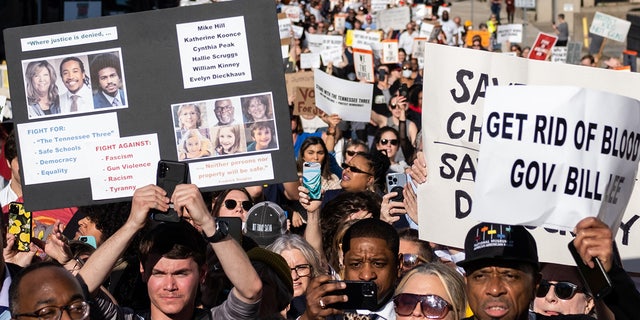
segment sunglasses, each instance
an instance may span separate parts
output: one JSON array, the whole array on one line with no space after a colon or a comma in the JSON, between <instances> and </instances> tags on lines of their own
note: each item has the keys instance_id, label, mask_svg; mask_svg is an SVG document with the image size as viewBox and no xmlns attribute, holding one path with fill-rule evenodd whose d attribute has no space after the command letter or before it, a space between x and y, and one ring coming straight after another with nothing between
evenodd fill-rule
<instances>
[{"instance_id":1,"label":"sunglasses","mask_svg":"<svg viewBox=\"0 0 640 320\"><path fill-rule=\"evenodd\" d=\"M340 166L345 170L349 169L351 172L355 173L359 173L363 174L372 175L371 173L364 171L358 168L345 163L344 163Z\"/></svg>"},{"instance_id":2,"label":"sunglasses","mask_svg":"<svg viewBox=\"0 0 640 320\"><path fill-rule=\"evenodd\" d=\"M224 201L224 203L225 207L229 210L233 210L237 207L238 203L239 202L233 199L228 199ZM240 203L242 207L245 211L247 211L251 209L252 205L251 201L241 201Z\"/></svg>"},{"instance_id":3,"label":"sunglasses","mask_svg":"<svg viewBox=\"0 0 640 320\"><path fill-rule=\"evenodd\" d=\"M419 255L415 254L401 254L401 265L403 268L410 269L420 264L424 263L428 263L428 261L424 258Z\"/></svg>"},{"instance_id":4,"label":"sunglasses","mask_svg":"<svg viewBox=\"0 0 640 320\"><path fill-rule=\"evenodd\" d=\"M397 146L399 142L398 139L381 139L380 142L381 145L386 145L390 143L392 145Z\"/></svg>"},{"instance_id":5,"label":"sunglasses","mask_svg":"<svg viewBox=\"0 0 640 320\"><path fill-rule=\"evenodd\" d=\"M397 294L393 299L396 313L401 316L408 316L412 314L417 304L420 303L421 311L425 318L430 319L442 319L447 315L449 311L453 309L452 305L439 296L435 295L421 295L406 293Z\"/></svg>"},{"instance_id":6,"label":"sunglasses","mask_svg":"<svg viewBox=\"0 0 640 320\"><path fill-rule=\"evenodd\" d=\"M570 300L574 296L577 291L578 286L570 282L562 281L554 283L551 283L545 280L542 280L537 289L536 296L540 298L545 297L552 286L554 286L555 296L560 299L565 300Z\"/></svg>"},{"instance_id":7,"label":"sunglasses","mask_svg":"<svg viewBox=\"0 0 640 320\"><path fill-rule=\"evenodd\" d=\"M363 152L350 150L346 150L346 154L351 157L354 157L356 155L363 155L367 153Z\"/></svg>"}]
</instances>

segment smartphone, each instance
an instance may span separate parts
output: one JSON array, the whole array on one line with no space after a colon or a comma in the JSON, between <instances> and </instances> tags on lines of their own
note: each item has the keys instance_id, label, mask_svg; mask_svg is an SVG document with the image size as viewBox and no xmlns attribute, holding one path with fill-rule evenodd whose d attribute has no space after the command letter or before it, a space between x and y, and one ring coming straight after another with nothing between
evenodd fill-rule
<instances>
[{"instance_id":1,"label":"smartphone","mask_svg":"<svg viewBox=\"0 0 640 320\"><path fill-rule=\"evenodd\" d=\"M386 70L382 69L379 69L378 72L378 77L379 81L384 81L386 78Z\"/></svg>"},{"instance_id":2,"label":"smartphone","mask_svg":"<svg viewBox=\"0 0 640 320\"><path fill-rule=\"evenodd\" d=\"M612 285L610 280L599 259L594 257L593 260L595 266L592 268L585 264L574 245L572 240L568 245L568 247L575 261L584 284L589 289L596 299L600 299L612 291Z\"/></svg>"},{"instance_id":3,"label":"smartphone","mask_svg":"<svg viewBox=\"0 0 640 320\"><path fill-rule=\"evenodd\" d=\"M92 247L97 249L97 245L96 240L94 236L80 236L79 239L79 241L84 242L92 246Z\"/></svg>"},{"instance_id":4,"label":"smartphone","mask_svg":"<svg viewBox=\"0 0 640 320\"><path fill-rule=\"evenodd\" d=\"M343 310L354 310L359 309L376 310L377 306L377 287L375 283L371 281L342 281L346 283L346 287L347 288L331 292L332 295L347 295L348 299L347 301L328 305L328 307Z\"/></svg>"},{"instance_id":5,"label":"smartphone","mask_svg":"<svg viewBox=\"0 0 640 320\"><path fill-rule=\"evenodd\" d=\"M399 95L404 97L407 98L408 96L408 89L407 85L403 83L400 88L399 91Z\"/></svg>"},{"instance_id":6,"label":"smartphone","mask_svg":"<svg viewBox=\"0 0 640 320\"><path fill-rule=\"evenodd\" d=\"M309 190L309 196L311 200L321 200L321 164L314 162L303 162L303 176L302 182L303 186Z\"/></svg>"},{"instance_id":7,"label":"smartphone","mask_svg":"<svg viewBox=\"0 0 640 320\"><path fill-rule=\"evenodd\" d=\"M393 192L397 192L398 194L389 200L393 201L402 202L404 199L403 193L404 187L407 183L407 177L405 173L388 173L386 176L386 183L387 193Z\"/></svg>"},{"instance_id":8,"label":"smartphone","mask_svg":"<svg viewBox=\"0 0 640 320\"><path fill-rule=\"evenodd\" d=\"M180 184L188 182L189 176L188 163L165 160L159 160L157 168L156 184L167 192L167 197L171 198L176 186ZM168 211L164 212L156 210L152 210L151 214L151 218L156 221L175 222L180 222L180 217L174 209L171 203Z\"/></svg>"},{"instance_id":9,"label":"smartphone","mask_svg":"<svg viewBox=\"0 0 640 320\"><path fill-rule=\"evenodd\" d=\"M14 202L10 203L9 211L8 232L16 237L16 240L14 244L14 249L24 252L30 251L29 247L31 242L32 228L32 217L31 212L25 211L22 203Z\"/></svg>"},{"instance_id":10,"label":"smartphone","mask_svg":"<svg viewBox=\"0 0 640 320\"><path fill-rule=\"evenodd\" d=\"M229 231L229 235L234 239L240 244L242 244L242 221L240 217L217 217L216 220L219 220L226 221L228 225Z\"/></svg>"}]
</instances>

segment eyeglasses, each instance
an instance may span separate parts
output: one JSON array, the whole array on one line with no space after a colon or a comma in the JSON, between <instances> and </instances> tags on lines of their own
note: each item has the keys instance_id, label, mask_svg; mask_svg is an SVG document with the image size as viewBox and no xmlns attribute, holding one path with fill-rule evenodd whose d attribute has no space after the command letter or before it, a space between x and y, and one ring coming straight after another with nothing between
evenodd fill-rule
<instances>
[{"instance_id":1,"label":"eyeglasses","mask_svg":"<svg viewBox=\"0 0 640 320\"><path fill-rule=\"evenodd\" d=\"M562 281L554 283L551 283L545 280L542 280L537 289L536 296L541 298L546 296L552 285L554 288L555 296L560 299L565 300L570 300L574 296L578 289L577 285L570 282Z\"/></svg>"},{"instance_id":2,"label":"eyeglasses","mask_svg":"<svg viewBox=\"0 0 640 320\"><path fill-rule=\"evenodd\" d=\"M228 199L224 201L224 203L225 207L229 210L233 210L237 207L238 203L239 202L233 199ZM252 202L250 201L241 201L240 203L243 209L246 211L250 210L252 206Z\"/></svg>"},{"instance_id":3,"label":"eyeglasses","mask_svg":"<svg viewBox=\"0 0 640 320\"><path fill-rule=\"evenodd\" d=\"M362 155L367 153L365 152L349 150L346 150L346 154L351 157L354 157L356 155Z\"/></svg>"},{"instance_id":4,"label":"eyeglasses","mask_svg":"<svg viewBox=\"0 0 640 320\"><path fill-rule=\"evenodd\" d=\"M410 269L420 264L424 263L428 263L428 261L424 258L419 255L415 254L401 254L401 266L406 269Z\"/></svg>"},{"instance_id":5,"label":"eyeglasses","mask_svg":"<svg viewBox=\"0 0 640 320\"><path fill-rule=\"evenodd\" d=\"M442 319L447 315L449 311L453 309L452 305L439 296L435 295L421 295L406 293L397 294L393 299L396 313L401 316L408 316L412 314L417 304L420 303L422 314L428 319Z\"/></svg>"},{"instance_id":6,"label":"eyeglasses","mask_svg":"<svg viewBox=\"0 0 640 320\"><path fill-rule=\"evenodd\" d=\"M344 170L345 170L349 169L351 172L356 173L360 173L369 175L373 175L371 173L364 171L358 168L345 163L344 163L341 165Z\"/></svg>"},{"instance_id":7,"label":"eyeglasses","mask_svg":"<svg viewBox=\"0 0 640 320\"><path fill-rule=\"evenodd\" d=\"M386 145L390 143L392 145L397 146L399 142L398 139L381 139L380 142L381 145Z\"/></svg>"},{"instance_id":8,"label":"eyeglasses","mask_svg":"<svg viewBox=\"0 0 640 320\"><path fill-rule=\"evenodd\" d=\"M57 307L59 306L50 306L44 307L32 313L26 313L13 315L14 318L22 317L26 317L37 318L43 320L57 320L61 319L62 312L66 310L69 316L72 320L82 320L87 318L89 314L89 304L84 301L77 301L68 305Z\"/></svg>"},{"instance_id":9,"label":"eyeglasses","mask_svg":"<svg viewBox=\"0 0 640 320\"><path fill-rule=\"evenodd\" d=\"M312 266L309 264L300 264L302 265L298 265L293 268L290 268L291 271L294 271L298 278L305 277L309 277L311 274L312 270Z\"/></svg>"}]
</instances>

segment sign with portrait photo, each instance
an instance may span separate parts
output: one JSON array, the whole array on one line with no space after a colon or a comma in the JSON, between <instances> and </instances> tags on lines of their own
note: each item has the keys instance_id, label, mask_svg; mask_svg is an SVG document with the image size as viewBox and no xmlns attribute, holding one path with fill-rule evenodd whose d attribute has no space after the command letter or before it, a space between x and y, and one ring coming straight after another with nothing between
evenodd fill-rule
<instances>
[{"instance_id":1,"label":"sign with portrait photo","mask_svg":"<svg viewBox=\"0 0 640 320\"><path fill-rule=\"evenodd\" d=\"M282 68L273 68L273 61L281 62L280 36L287 24L279 25L273 3L268 0L241 0L31 26L5 30L5 42L12 92L13 111L22 173L25 207L30 211L127 200L136 188L156 182L156 165L160 159L188 162L192 181L205 191L239 186L268 184L295 180L291 135L277 130L289 130L289 112ZM296 18L292 9L287 16Z\"/></svg>"}]
</instances>

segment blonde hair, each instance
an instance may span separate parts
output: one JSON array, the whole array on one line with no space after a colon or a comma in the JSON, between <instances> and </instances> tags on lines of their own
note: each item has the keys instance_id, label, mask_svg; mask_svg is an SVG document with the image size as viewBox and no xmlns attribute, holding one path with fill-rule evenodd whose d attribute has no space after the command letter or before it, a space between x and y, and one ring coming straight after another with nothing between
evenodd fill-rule
<instances>
[{"instance_id":1,"label":"blonde hair","mask_svg":"<svg viewBox=\"0 0 640 320\"><path fill-rule=\"evenodd\" d=\"M415 267L402 277L394 293L394 296L403 293L403 289L413 276L418 274L427 275L433 275L439 278L442 283L447 294L452 301L448 302L452 305L454 314L454 319L460 319L464 317L467 303L464 279L455 269L440 263L427 263Z\"/></svg>"}]
</instances>

